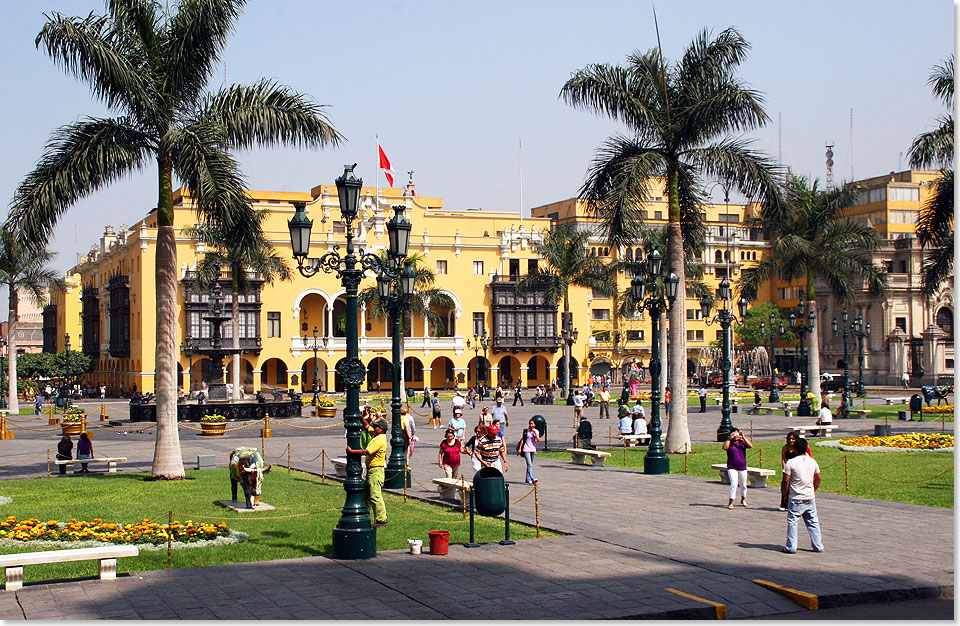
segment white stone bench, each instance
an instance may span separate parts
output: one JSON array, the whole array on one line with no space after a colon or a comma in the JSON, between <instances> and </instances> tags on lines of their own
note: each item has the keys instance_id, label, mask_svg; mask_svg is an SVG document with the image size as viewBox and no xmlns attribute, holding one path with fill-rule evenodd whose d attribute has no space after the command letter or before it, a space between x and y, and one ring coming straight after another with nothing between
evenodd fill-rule
<instances>
[{"instance_id":1,"label":"white stone bench","mask_svg":"<svg viewBox=\"0 0 960 626\"><path fill-rule=\"evenodd\" d=\"M14 591L22 588L23 570L24 565L34 565L74 561L99 560L100 565L99 572L100 580L116 579L116 559L122 557L133 557L139 555L139 547L129 545L111 545L102 547L43 551L0 555L0 565L5 571L5 583L4 587L6 591Z\"/></svg>"},{"instance_id":2,"label":"white stone bench","mask_svg":"<svg viewBox=\"0 0 960 626\"><path fill-rule=\"evenodd\" d=\"M807 425L790 426L790 431L799 431L802 433L809 431L818 433L822 430L825 434L824 437L831 437L832 430L834 430L837 426L833 424L825 424L821 425L813 424Z\"/></svg>"},{"instance_id":3,"label":"white stone bench","mask_svg":"<svg viewBox=\"0 0 960 626\"><path fill-rule=\"evenodd\" d=\"M651 435L647 434L623 434L619 436L621 440L626 442L628 447L636 446L641 443L649 443L651 439Z\"/></svg>"},{"instance_id":4,"label":"white stone bench","mask_svg":"<svg viewBox=\"0 0 960 626\"><path fill-rule=\"evenodd\" d=\"M901 404L906 404L909 398L905 397L885 397L884 400L886 405Z\"/></svg>"},{"instance_id":5,"label":"white stone bench","mask_svg":"<svg viewBox=\"0 0 960 626\"><path fill-rule=\"evenodd\" d=\"M774 410L772 407L756 406L752 406L745 411L748 414L758 414L771 415Z\"/></svg>"},{"instance_id":6,"label":"white stone bench","mask_svg":"<svg viewBox=\"0 0 960 626\"><path fill-rule=\"evenodd\" d=\"M445 477L433 479L433 483L438 485L438 491L440 495L444 500L448 500L455 503L461 501L457 498L463 498L465 495L464 491L469 492L472 488L472 481L459 478L450 478Z\"/></svg>"},{"instance_id":7,"label":"white stone bench","mask_svg":"<svg viewBox=\"0 0 960 626\"><path fill-rule=\"evenodd\" d=\"M766 469L751 467L747 466L747 470L749 485L750 488L763 488L767 487L767 478L776 475L776 471L771 469ZM727 466L724 462L711 465L711 468L719 471L721 482L724 484L730 484L729 477L727 473Z\"/></svg>"},{"instance_id":8,"label":"white stone bench","mask_svg":"<svg viewBox=\"0 0 960 626\"><path fill-rule=\"evenodd\" d=\"M799 405L799 401L784 401L780 403L784 410L796 410Z\"/></svg>"},{"instance_id":9,"label":"white stone bench","mask_svg":"<svg viewBox=\"0 0 960 626\"><path fill-rule=\"evenodd\" d=\"M59 466L66 466L79 464L98 463L106 463L108 473L117 473L117 463L127 461L127 457L97 457L99 458L83 459L61 460L56 460L55 464Z\"/></svg>"},{"instance_id":10,"label":"white stone bench","mask_svg":"<svg viewBox=\"0 0 960 626\"><path fill-rule=\"evenodd\" d=\"M347 458L329 458L330 461L334 468L336 476L346 478L346 474Z\"/></svg>"},{"instance_id":11,"label":"white stone bench","mask_svg":"<svg viewBox=\"0 0 960 626\"><path fill-rule=\"evenodd\" d=\"M852 409L848 409L848 413L854 413L858 415L858 417L863 418L867 417L872 411L868 409L854 409L850 408Z\"/></svg>"},{"instance_id":12,"label":"white stone bench","mask_svg":"<svg viewBox=\"0 0 960 626\"><path fill-rule=\"evenodd\" d=\"M592 465L597 466L604 466L604 459L612 455L608 452L607 452L582 448L570 448L565 451L571 453L573 463L575 464L586 465L586 457L592 457Z\"/></svg>"}]
</instances>

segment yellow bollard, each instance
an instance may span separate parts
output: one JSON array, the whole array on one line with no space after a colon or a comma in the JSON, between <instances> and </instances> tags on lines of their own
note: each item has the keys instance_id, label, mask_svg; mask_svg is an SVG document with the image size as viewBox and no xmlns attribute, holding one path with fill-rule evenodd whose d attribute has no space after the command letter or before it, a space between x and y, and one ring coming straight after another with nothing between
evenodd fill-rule
<instances>
[{"instance_id":1,"label":"yellow bollard","mask_svg":"<svg viewBox=\"0 0 960 626\"><path fill-rule=\"evenodd\" d=\"M49 416L48 425L56 425L59 423L59 419L55 417L54 412L54 408L52 404L49 407Z\"/></svg>"},{"instance_id":2,"label":"yellow bollard","mask_svg":"<svg viewBox=\"0 0 960 626\"><path fill-rule=\"evenodd\" d=\"M5 411L0 411L0 440L14 439L14 434L12 431L8 431L6 425L6 418L8 412L4 410Z\"/></svg>"},{"instance_id":3,"label":"yellow bollard","mask_svg":"<svg viewBox=\"0 0 960 626\"><path fill-rule=\"evenodd\" d=\"M754 437L753 420L750 420L750 437L751 441L752 441Z\"/></svg>"},{"instance_id":4,"label":"yellow bollard","mask_svg":"<svg viewBox=\"0 0 960 626\"><path fill-rule=\"evenodd\" d=\"M760 448L758 449L759 453L759 468L763 470L763 450L764 449Z\"/></svg>"},{"instance_id":5,"label":"yellow bollard","mask_svg":"<svg viewBox=\"0 0 960 626\"><path fill-rule=\"evenodd\" d=\"M86 428L86 415L84 412L81 417L81 434L87 433ZM89 433L88 436L89 438Z\"/></svg>"},{"instance_id":6,"label":"yellow bollard","mask_svg":"<svg viewBox=\"0 0 960 626\"><path fill-rule=\"evenodd\" d=\"M101 402L100 417L100 421L107 421L108 417L106 413L105 412L105 403Z\"/></svg>"},{"instance_id":7,"label":"yellow bollard","mask_svg":"<svg viewBox=\"0 0 960 626\"><path fill-rule=\"evenodd\" d=\"M612 449L612 426L608 426L608 449Z\"/></svg>"},{"instance_id":8,"label":"yellow bollard","mask_svg":"<svg viewBox=\"0 0 960 626\"><path fill-rule=\"evenodd\" d=\"M624 463L624 467L626 467L627 463L627 441L625 438L623 441L623 449Z\"/></svg>"},{"instance_id":9,"label":"yellow bollard","mask_svg":"<svg viewBox=\"0 0 960 626\"><path fill-rule=\"evenodd\" d=\"M272 432L270 426L270 418L269 413L265 413L264 423L264 427L261 431L261 438L271 438Z\"/></svg>"},{"instance_id":10,"label":"yellow bollard","mask_svg":"<svg viewBox=\"0 0 960 626\"><path fill-rule=\"evenodd\" d=\"M465 477L461 473L461 493L462 511L462 515L463 519L466 519L466 498Z\"/></svg>"},{"instance_id":11,"label":"yellow bollard","mask_svg":"<svg viewBox=\"0 0 960 626\"><path fill-rule=\"evenodd\" d=\"M537 538L541 537L540 536L539 511L538 491L538 487L537 482L534 482L534 486L535 506L535 514L536 526Z\"/></svg>"},{"instance_id":12,"label":"yellow bollard","mask_svg":"<svg viewBox=\"0 0 960 626\"><path fill-rule=\"evenodd\" d=\"M405 475L402 482L403 484L403 494L404 502L406 505L407 499L407 480ZM410 469L405 466L404 471L404 473L408 472L409 470Z\"/></svg>"},{"instance_id":13,"label":"yellow bollard","mask_svg":"<svg viewBox=\"0 0 960 626\"><path fill-rule=\"evenodd\" d=\"M689 454L684 454L684 474L688 474L688 460Z\"/></svg>"}]
</instances>

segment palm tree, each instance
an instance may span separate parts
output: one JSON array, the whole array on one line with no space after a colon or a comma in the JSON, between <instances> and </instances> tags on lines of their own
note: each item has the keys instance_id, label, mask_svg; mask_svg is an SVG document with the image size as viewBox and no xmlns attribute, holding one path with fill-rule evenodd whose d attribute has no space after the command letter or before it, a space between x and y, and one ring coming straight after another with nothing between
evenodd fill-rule
<instances>
[{"instance_id":1,"label":"palm tree","mask_svg":"<svg viewBox=\"0 0 960 626\"><path fill-rule=\"evenodd\" d=\"M884 296L887 291L887 274L883 268L873 264L872 257L883 241L879 233L869 225L843 215L844 210L853 205L859 192L852 184L829 190L819 190L817 179L811 183L806 177L790 176L782 193L782 203L763 205L759 216L750 221L748 225L765 227L771 244L771 252L757 265L743 270L737 291L751 299L763 283L776 276L784 281L803 280L810 311L816 311L815 281L819 279L826 283L836 300L841 303L851 302L864 282L871 295ZM809 343L807 376L811 392L820 400L819 325L814 324Z\"/></svg>"},{"instance_id":2,"label":"palm tree","mask_svg":"<svg viewBox=\"0 0 960 626\"><path fill-rule=\"evenodd\" d=\"M158 170L156 281L157 316L156 349L157 441L152 470L154 479L182 479L184 475L176 420L177 322L177 268L173 215L173 173L188 187L202 223L219 222L226 230L243 228L252 210L239 167L228 150L280 144L314 148L337 144L341 138L328 122L322 107L291 89L263 79L251 86L233 85L207 95L203 93L245 1L241 0L182 0L168 17L162 4L153 0L110 0L105 14L71 18L53 12L35 41L58 65L90 85L94 95L118 115L112 118L87 118L57 129L42 158L17 189L11 208L11 219L30 239L46 240L62 214L78 200L155 160Z\"/></svg>"},{"instance_id":3,"label":"palm tree","mask_svg":"<svg viewBox=\"0 0 960 626\"><path fill-rule=\"evenodd\" d=\"M56 272L46 266L57 254L31 242L22 240L9 228L3 225L0 229L0 283L8 289L7 353L9 409L14 416L19 413L18 393L16 332L19 319L19 291L23 290L38 307L43 306L46 301L48 288L57 288L62 284L57 278Z\"/></svg>"},{"instance_id":4,"label":"palm tree","mask_svg":"<svg viewBox=\"0 0 960 626\"><path fill-rule=\"evenodd\" d=\"M438 335L444 321L433 309L452 309L455 305L453 299L444 291L436 287L436 274L426 266L426 257L421 253L411 253L406 258L406 263L414 267L416 274L414 293L407 299L407 313L401 321L400 349L401 389L402 395L405 376L403 372L405 332L408 328L408 320L415 316L422 317L434 334ZM358 295L358 304L362 307L368 305L372 319L379 321L386 320L390 315L388 303L382 299L376 286L372 286L361 290ZM387 266L391 263L389 250L381 250L379 256L382 264Z\"/></svg>"},{"instance_id":5,"label":"palm tree","mask_svg":"<svg viewBox=\"0 0 960 626\"><path fill-rule=\"evenodd\" d=\"M917 233L922 247L928 248L922 271L923 291L929 295L935 294L953 271L954 237L953 226L954 208L953 179L954 173L952 168L954 143L953 118L949 113L938 117L938 125L934 130L923 133L916 138L910 148L910 165L917 168L939 167L942 175L933 182L933 193L924 204L918 216ZM952 110L954 91L954 59L952 55L940 65L935 67L928 81L935 95L941 99L948 108Z\"/></svg>"},{"instance_id":6,"label":"palm tree","mask_svg":"<svg viewBox=\"0 0 960 626\"><path fill-rule=\"evenodd\" d=\"M292 274L284 259L279 256L264 235L262 225L270 211L260 210L254 213L252 226L241 231L224 229L220 223L200 224L183 229L183 234L204 242L208 248L197 266L194 283L197 289L205 289L212 283L220 278L222 267L229 267L232 291L232 346L235 351L232 358L232 368L233 400L239 399L241 386L240 324L239 296L249 293L253 285L251 280L254 276L272 286L275 278L286 281L292 279Z\"/></svg>"},{"instance_id":7,"label":"palm tree","mask_svg":"<svg viewBox=\"0 0 960 626\"><path fill-rule=\"evenodd\" d=\"M581 192L605 224L605 232L612 245L632 243L637 236L636 225L643 221L643 204L649 200L651 180L663 180L669 202L667 264L679 276L678 303L669 312L669 382L675 398L686 398L686 357L684 241L694 235L683 224L695 222L696 204L683 200L696 197L701 175L724 180L751 197L776 196L776 186L772 162L750 148L750 142L730 134L747 132L768 122L760 94L748 87L734 75L750 46L734 28L728 28L712 39L706 28L696 36L678 63L664 61L659 47L629 55L626 67L595 63L575 73L565 84L560 95L573 106L596 111L626 124L631 134L614 136L605 142L591 166ZM665 447L670 453L684 453L690 449L685 402L674 402Z\"/></svg>"},{"instance_id":8,"label":"palm tree","mask_svg":"<svg viewBox=\"0 0 960 626\"><path fill-rule=\"evenodd\" d=\"M533 243L533 250L543 258L544 263L531 270L516 284L517 293L535 290L542 291L545 303L556 307L562 300L564 313L570 312L569 290L572 285L591 289L605 296L617 296L615 268L595 256L590 255L588 246L591 233L568 221L555 226L552 231L545 233L542 240ZM569 367L563 367L563 395L570 395ZM570 358L565 342L562 346L564 363L568 363Z\"/></svg>"}]
</instances>

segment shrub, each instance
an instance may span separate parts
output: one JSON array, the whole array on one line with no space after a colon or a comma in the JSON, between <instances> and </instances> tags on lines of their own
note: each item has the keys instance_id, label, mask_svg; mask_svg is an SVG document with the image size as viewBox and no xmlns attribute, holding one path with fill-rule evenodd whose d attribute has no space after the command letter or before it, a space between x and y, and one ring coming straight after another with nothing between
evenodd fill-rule
<instances>
[{"instance_id":1,"label":"shrub","mask_svg":"<svg viewBox=\"0 0 960 626\"><path fill-rule=\"evenodd\" d=\"M210 414L201 418L201 423L226 423L226 416L219 414Z\"/></svg>"}]
</instances>

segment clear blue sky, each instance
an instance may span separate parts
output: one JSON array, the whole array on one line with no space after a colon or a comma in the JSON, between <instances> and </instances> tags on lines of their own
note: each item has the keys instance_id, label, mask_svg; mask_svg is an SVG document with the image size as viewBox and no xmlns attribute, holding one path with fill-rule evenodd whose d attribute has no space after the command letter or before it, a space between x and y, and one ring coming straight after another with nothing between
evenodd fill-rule
<instances>
[{"instance_id":1,"label":"clear blue sky","mask_svg":"<svg viewBox=\"0 0 960 626\"><path fill-rule=\"evenodd\" d=\"M218 70L210 86L269 77L299 89L330 108L333 124L349 141L335 152L267 150L239 154L251 188L305 191L316 184L331 184L346 162L356 162L366 184L374 184L376 134L395 168L399 185L413 169L419 194L444 198L448 207L518 211L520 196L518 143L522 140L524 209L576 195L597 145L623 127L590 113L574 110L557 98L569 74L593 62L622 63L628 53L657 45L650 1L533 0L518 2L445 0L332 2L251 0L226 48L226 67ZM797 172L824 178L824 142L835 141L835 179L865 178L906 167L906 152L914 136L931 126L943 109L925 83L932 67L953 51L952 3L926 0L909 3L886 1L801 2L673 0L656 3L665 56L676 59L698 30L736 27L753 46L740 75L764 96L772 123L754 134L758 148L778 157L778 116L782 117L782 160ZM0 191L8 204L20 179L31 169L54 128L82 116L106 114L84 85L60 70L33 44L47 10L77 16L104 9L98 0L31 0L6 4L0 28L3 134ZM134 223L156 204L156 173L149 169L79 203L64 216L51 247L61 252L55 265L64 271L99 238L105 224ZM850 109L853 113L853 142L850 133Z\"/></svg>"}]
</instances>

